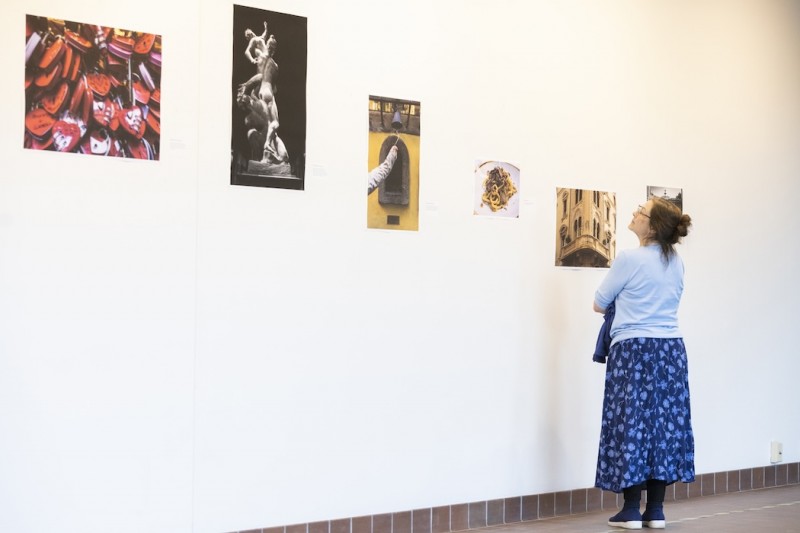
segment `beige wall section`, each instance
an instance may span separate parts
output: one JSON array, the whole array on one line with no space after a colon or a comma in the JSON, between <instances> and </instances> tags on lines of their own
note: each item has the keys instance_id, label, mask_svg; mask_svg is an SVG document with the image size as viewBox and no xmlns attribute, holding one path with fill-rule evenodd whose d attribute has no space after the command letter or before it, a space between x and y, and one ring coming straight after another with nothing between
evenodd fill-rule
<instances>
[{"instance_id":1,"label":"beige wall section","mask_svg":"<svg viewBox=\"0 0 800 533\"><path fill-rule=\"evenodd\" d=\"M785 462L800 461L796 341L799 248L787 245L800 228L791 200L800 194L800 35L798 3L790 0L501 1L488 10L483 2L409 0L400 7L386 2L279 0L247 4L309 17L307 186L305 192L229 186L232 3L219 0L173 3L145 0L129 5L83 1L9 0L0 23L0 67L7 75L0 94L0 401L0 531L218 532L553 492L592 485L604 368L589 362L600 320L590 305L604 271L553 267L557 186L617 193L617 250L636 245L625 218L646 196L645 185L681 186L696 226L681 251L688 269L681 318L690 357L698 472L723 472L766 464L771 440L783 441ZM27 12L163 34L162 160L156 164L23 151L23 23ZM420 101L425 111L420 184L419 232L366 230L367 101L370 93ZM475 159L514 161L522 171L520 218L511 221L471 215Z\"/></svg>"}]
</instances>

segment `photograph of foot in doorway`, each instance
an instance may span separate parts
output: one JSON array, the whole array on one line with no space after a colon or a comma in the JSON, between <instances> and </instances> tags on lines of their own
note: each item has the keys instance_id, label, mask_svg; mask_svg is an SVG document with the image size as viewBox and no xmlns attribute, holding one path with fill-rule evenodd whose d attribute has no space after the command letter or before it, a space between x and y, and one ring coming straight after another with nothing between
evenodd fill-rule
<instances>
[{"instance_id":1,"label":"photograph of foot in doorway","mask_svg":"<svg viewBox=\"0 0 800 533\"><path fill-rule=\"evenodd\" d=\"M307 20L302 17L234 5L233 40L231 184L304 190L306 128Z\"/></svg>"},{"instance_id":2,"label":"photograph of foot in doorway","mask_svg":"<svg viewBox=\"0 0 800 533\"><path fill-rule=\"evenodd\" d=\"M421 106L419 102L385 97L369 96L369 137L367 171L367 227L375 229L392 229L417 231L419 226L419 185L420 121Z\"/></svg>"},{"instance_id":3,"label":"photograph of foot in doorway","mask_svg":"<svg viewBox=\"0 0 800 533\"><path fill-rule=\"evenodd\" d=\"M666 523L663 505L666 487L676 482L690 483L695 480L694 441L691 418L687 355L677 315L684 285L684 265L674 246L688 233L693 221L670 202L655 196L635 209L628 227L638 237L640 246L620 252L594 295L593 310L604 314L613 304L614 310L611 322L595 486L605 490L624 494L624 505L620 512L609 519L608 525L625 529L664 528ZM647 490L647 502L643 514L640 507L642 490Z\"/></svg>"}]
</instances>

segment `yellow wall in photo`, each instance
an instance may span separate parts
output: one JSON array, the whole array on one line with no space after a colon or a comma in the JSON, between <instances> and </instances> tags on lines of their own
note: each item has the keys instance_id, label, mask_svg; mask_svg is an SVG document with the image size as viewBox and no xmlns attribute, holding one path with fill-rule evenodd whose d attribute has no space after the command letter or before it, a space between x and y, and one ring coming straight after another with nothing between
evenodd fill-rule
<instances>
[{"instance_id":1,"label":"yellow wall in photo","mask_svg":"<svg viewBox=\"0 0 800 533\"><path fill-rule=\"evenodd\" d=\"M408 151L409 157L409 205L402 205L380 204L379 199L379 194L377 190L368 196L367 219L367 227L375 229L396 229L417 231L419 226L419 160L420 136L400 133L400 136ZM380 164L379 158L381 146L388 137L396 135L394 133L380 132L369 132L369 146L368 169L372 169ZM388 221L390 216L399 217L399 223L391 225Z\"/></svg>"}]
</instances>

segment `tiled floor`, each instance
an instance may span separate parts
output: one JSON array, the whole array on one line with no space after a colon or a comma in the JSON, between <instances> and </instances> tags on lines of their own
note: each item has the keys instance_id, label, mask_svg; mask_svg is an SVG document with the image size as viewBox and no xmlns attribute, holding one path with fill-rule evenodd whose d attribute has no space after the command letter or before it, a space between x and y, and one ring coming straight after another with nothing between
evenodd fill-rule
<instances>
[{"instance_id":1,"label":"tiled floor","mask_svg":"<svg viewBox=\"0 0 800 533\"><path fill-rule=\"evenodd\" d=\"M757 533L800 533L800 484L780 487L725 494L665 503L665 513L667 520L666 532ZM590 533L620 533L628 530L611 527L605 524L613 512L598 512L492 527L471 531L483 533L545 533L549 532ZM646 527L641 531L650 531Z\"/></svg>"}]
</instances>

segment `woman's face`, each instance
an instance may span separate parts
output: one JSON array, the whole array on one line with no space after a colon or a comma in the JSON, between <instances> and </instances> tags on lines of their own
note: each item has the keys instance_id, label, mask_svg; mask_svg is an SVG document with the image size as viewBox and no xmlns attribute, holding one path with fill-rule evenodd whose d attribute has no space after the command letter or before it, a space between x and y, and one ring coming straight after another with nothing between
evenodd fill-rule
<instances>
[{"instance_id":1,"label":"woman's face","mask_svg":"<svg viewBox=\"0 0 800 533\"><path fill-rule=\"evenodd\" d=\"M639 237L640 241L644 240L650 236L651 230L649 217L653 204L653 200L649 200L644 204L636 208L633 213L633 217L628 227L632 231Z\"/></svg>"}]
</instances>

